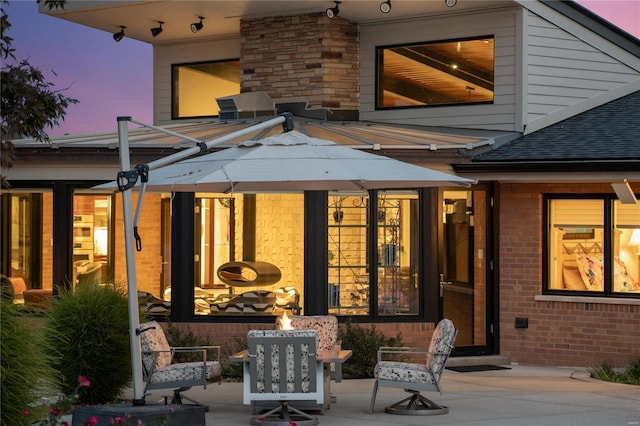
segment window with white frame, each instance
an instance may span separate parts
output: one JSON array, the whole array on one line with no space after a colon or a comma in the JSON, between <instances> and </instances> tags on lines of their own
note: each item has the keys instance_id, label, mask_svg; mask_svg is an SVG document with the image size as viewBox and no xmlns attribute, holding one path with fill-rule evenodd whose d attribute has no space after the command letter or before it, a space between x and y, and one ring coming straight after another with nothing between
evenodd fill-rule
<instances>
[{"instance_id":1,"label":"window with white frame","mask_svg":"<svg viewBox=\"0 0 640 426\"><path fill-rule=\"evenodd\" d=\"M547 262L546 291L550 293L563 292L616 297L625 296L640 297L640 204L623 204L612 196L585 198L549 197L547 201L546 219L547 225L546 240Z\"/></svg>"}]
</instances>

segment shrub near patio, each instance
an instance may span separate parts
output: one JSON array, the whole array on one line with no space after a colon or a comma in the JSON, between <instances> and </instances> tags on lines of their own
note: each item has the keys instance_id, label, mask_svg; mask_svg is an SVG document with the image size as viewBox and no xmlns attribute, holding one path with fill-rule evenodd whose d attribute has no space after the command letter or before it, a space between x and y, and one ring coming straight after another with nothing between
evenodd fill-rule
<instances>
[{"instance_id":1,"label":"shrub near patio","mask_svg":"<svg viewBox=\"0 0 640 426\"><path fill-rule=\"evenodd\" d=\"M131 381L131 369L128 304L126 294L118 286L108 285L84 285L77 287L75 291L61 294L54 303L48 315L45 335L50 346L54 347L56 357L53 365L62 375L62 391L68 395L76 389L78 376L85 376L92 385L79 394L78 404L100 404L112 402L117 399L121 392Z\"/></svg>"},{"instance_id":2,"label":"shrub near patio","mask_svg":"<svg viewBox=\"0 0 640 426\"><path fill-rule=\"evenodd\" d=\"M373 377L374 368L377 362L377 352L379 347L384 346L397 347L403 345L401 334L391 338L387 338L382 332L376 329L373 324L369 327L365 327L352 323L349 321L339 326L338 337L341 341L341 345L342 349L349 349L353 350L353 356L343 365L343 377L348 379L369 378Z\"/></svg>"},{"instance_id":3,"label":"shrub near patio","mask_svg":"<svg viewBox=\"0 0 640 426\"><path fill-rule=\"evenodd\" d=\"M591 377L599 380L636 385L640 385L640 358L633 360L626 369L615 368L607 363L603 363L602 365L588 369Z\"/></svg>"},{"instance_id":4,"label":"shrub near patio","mask_svg":"<svg viewBox=\"0 0 640 426\"><path fill-rule=\"evenodd\" d=\"M42 397L55 394L59 376L51 366L51 360L52 350L47 347L42 335L41 327L37 327L33 318L22 312L11 301L1 300L0 305L0 408L0 425L5 426L16 426L30 424L33 419L44 416L49 408L42 402Z\"/></svg>"}]
</instances>

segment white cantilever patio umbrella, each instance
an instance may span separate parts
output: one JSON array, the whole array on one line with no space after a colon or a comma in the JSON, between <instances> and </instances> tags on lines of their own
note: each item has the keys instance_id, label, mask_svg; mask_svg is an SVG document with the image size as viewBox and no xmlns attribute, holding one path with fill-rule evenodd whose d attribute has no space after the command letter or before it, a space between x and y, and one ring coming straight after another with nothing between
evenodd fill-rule
<instances>
[{"instance_id":1,"label":"white cantilever patio umbrella","mask_svg":"<svg viewBox=\"0 0 640 426\"><path fill-rule=\"evenodd\" d=\"M178 135L167 130L137 122L128 117L119 117L120 161L122 170L116 181L93 187L97 189L116 188L122 191L124 216L124 226L132 357L134 404L144 404L138 318L137 283L134 250L134 232L145 188L153 191L206 192L232 193L251 192L290 192L320 190L344 190L399 189L441 186L469 186L475 182L470 179L460 177L342 146L327 140L313 138L291 130L293 126L290 114L285 115L206 143L198 141L198 146L155 161L144 166L129 170L130 165L127 126L126 122L130 121L168 133ZM264 129L282 122L287 132L258 140L247 141L217 152L186 159L212 146L249 133L253 130ZM131 191L139 176L144 181L138 201L135 220L131 219L132 208Z\"/></svg>"},{"instance_id":2,"label":"white cantilever patio umbrella","mask_svg":"<svg viewBox=\"0 0 640 426\"><path fill-rule=\"evenodd\" d=\"M443 186L469 186L473 180L414 165L386 157L342 146L327 140L310 137L294 131L257 140L242 142L231 148L185 160L150 171L147 186L148 190L161 191L199 192L204 191L217 193L322 190L350 190L391 189Z\"/></svg>"}]
</instances>

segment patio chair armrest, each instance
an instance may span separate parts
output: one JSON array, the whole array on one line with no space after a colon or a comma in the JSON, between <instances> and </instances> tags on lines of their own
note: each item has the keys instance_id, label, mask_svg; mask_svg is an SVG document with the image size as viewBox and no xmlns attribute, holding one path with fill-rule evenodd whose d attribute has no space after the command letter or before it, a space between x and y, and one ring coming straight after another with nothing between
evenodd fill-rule
<instances>
[{"instance_id":1,"label":"patio chair armrest","mask_svg":"<svg viewBox=\"0 0 640 426\"><path fill-rule=\"evenodd\" d=\"M212 350L215 356L215 360L220 361L221 359L220 357L221 347L217 345L203 345L205 346L182 347L171 347L171 352L190 353L188 352L194 353L201 352L206 354L207 350Z\"/></svg>"},{"instance_id":2,"label":"patio chair armrest","mask_svg":"<svg viewBox=\"0 0 640 426\"><path fill-rule=\"evenodd\" d=\"M381 361L384 355L427 355L430 353L427 347L388 347L384 346L379 348L377 353L378 361Z\"/></svg>"}]
</instances>

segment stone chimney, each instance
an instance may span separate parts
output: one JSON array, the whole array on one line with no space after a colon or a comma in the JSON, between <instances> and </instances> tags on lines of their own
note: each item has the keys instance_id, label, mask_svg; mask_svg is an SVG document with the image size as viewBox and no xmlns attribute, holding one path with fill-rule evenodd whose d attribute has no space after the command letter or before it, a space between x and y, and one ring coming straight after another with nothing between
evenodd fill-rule
<instances>
[{"instance_id":1,"label":"stone chimney","mask_svg":"<svg viewBox=\"0 0 640 426\"><path fill-rule=\"evenodd\" d=\"M359 106L359 38L357 25L340 18L328 19L324 13L315 14L247 19L242 20L240 26L242 41L240 60L241 74L241 93L263 91L270 95L276 104L298 102L305 102L308 110L328 110L328 119L357 119Z\"/></svg>"}]
</instances>

